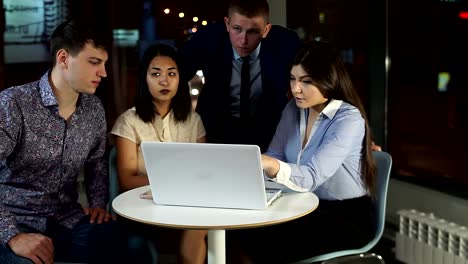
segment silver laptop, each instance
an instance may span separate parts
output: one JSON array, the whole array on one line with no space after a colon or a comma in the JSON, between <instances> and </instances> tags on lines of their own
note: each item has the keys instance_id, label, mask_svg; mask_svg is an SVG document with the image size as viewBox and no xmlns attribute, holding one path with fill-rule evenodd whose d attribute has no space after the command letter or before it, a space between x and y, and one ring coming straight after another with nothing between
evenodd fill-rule
<instances>
[{"instance_id":1,"label":"silver laptop","mask_svg":"<svg viewBox=\"0 0 468 264\"><path fill-rule=\"evenodd\" d=\"M274 200L280 196L281 189L266 189L264 180L259 147L254 145L244 145L197 143L142 142L141 146L150 184L153 199L156 204L167 205L193 206L249 209L264 209Z\"/></svg>"}]
</instances>

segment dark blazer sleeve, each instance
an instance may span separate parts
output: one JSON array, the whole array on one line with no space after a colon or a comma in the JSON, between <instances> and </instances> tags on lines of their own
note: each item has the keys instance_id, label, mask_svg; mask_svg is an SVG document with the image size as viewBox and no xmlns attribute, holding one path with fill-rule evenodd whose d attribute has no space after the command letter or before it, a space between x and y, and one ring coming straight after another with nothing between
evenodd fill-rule
<instances>
[{"instance_id":1,"label":"dark blazer sleeve","mask_svg":"<svg viewBox=\"0 0 468 264\"><path fill-rule=\"evenodd\" d=\"M302 45L302 41L298 37L297 33L291 30L277 25L273 25L269 33L266 38L261 43L266 43L274 52L275 56L282 61L292 63L292 61L299 49Z\"/></svg>"},{"instance_id":2,"label":"dark blazer sleeve","mask_svg":"<svg viewBox=\"0 0 468 264\"><path fill-rule=\"evenodd\" d=\"M295 56L302 43L295 32L280 26L273 26L266 38L262 40L262 44L260 52L262 83L262 94L255 107L255 127L253 130L253 137L262 150L266 150L276 130L276 127L281 117L281 114L288 101L288 92L290 89L290 71Z\"/></svg>"},{"instance_id":3,"label":"dark blazer sleeve","mask_svg":"<svg viewBox=\"0 0 468 264\"><path fill-rule=\"evenodd\" d=\"M201 29L191 37L192 38L180 46L178 51L181 80L188 81L192 79L197 70L206 68L206 65L211 61L213 61L213 56L220 53L222 46L225 28L223 24L218 23L214 24L211 24Z\"/></svg>"},{"instance_id":4,"label":"dark blazer sleeve","mask_svg":"<svg viewBox=\"0 0 468 264\"><path fill-rule=\"evenodd\" d=\"M188 81L193 77L197 70L202 70L205 78L205 82L198 98L196 110L201 117L207 133L208 142L225 142L223 131L223 126L227 121L229 105L229 85L231 77L232 58L233 50L224 23L215 23L207 26L201 29L187 42L179 48L179 64L181 77L181 81Z\"/></svg>"}]
</instances>

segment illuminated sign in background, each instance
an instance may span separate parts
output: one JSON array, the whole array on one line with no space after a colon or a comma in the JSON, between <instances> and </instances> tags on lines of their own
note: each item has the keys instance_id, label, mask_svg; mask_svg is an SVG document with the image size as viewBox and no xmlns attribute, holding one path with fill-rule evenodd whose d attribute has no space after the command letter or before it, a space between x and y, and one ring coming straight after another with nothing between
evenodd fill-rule
<instances>
[{"instance_id":1,"label":"illuminated sign in background","mask_svg":"<svg viewBox=\"0 0 468 264\"><path fill-rule=\"evenodd\" d=\"M4 0L5 17L6 23L4 36L5 44L30 43L37 43L41 42L41 38L44 33L44 1L26 0Z\"/></svg>"},{"instance_id":2,"label":"illuminated sign in background","mask_svg":"<svg viewBox=\"0 0 468 264\"><path fill-rule=\"evenodd\" d=\"M6 23L4 35L5 47L5 63L40 62L49 60L48 44L49 38L56 26L65 19L68 11L67 5L65 0L4 0L5 20Z\"/></svg>"}]
</instances>

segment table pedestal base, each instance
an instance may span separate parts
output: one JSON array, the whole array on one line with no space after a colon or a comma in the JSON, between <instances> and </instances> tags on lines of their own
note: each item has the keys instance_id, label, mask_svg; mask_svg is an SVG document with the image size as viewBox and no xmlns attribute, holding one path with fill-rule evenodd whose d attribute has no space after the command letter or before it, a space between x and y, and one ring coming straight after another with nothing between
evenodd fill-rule
<instances>
[{"instance_id":1,"label":"table pedestal base","mask_svg":"<svg viewBox=\"0 0 468 264\"><path fill-rule=\"evenodd\" d=\"M224 264L226 263L226 259L225 238L225 230L208 230L208 264Z\"/></svg>"}]
</instances>

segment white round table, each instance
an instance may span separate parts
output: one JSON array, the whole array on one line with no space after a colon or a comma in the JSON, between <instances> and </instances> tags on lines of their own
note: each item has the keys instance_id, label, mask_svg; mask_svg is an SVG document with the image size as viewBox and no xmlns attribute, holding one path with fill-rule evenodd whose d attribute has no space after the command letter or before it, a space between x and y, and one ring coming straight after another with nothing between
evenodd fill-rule
<instances>
[{"instance_id":1,"label":"white round table","mask_svg":"<svg viewBox=\"0 0 468 264\"><path fill-rule=\"evenodd\" d=\"M258 227L277 224L293 220L308 214L315 210L319 203L318 197L314 194L309 192L305 193L299 193L291 192L285 193L266 209L262 210L251 210L196 207L174 206L156 205L152 200L139 198L139 195L148 190L150 186L143 186L126 192L121 194L114 199L112 203L112 207L116 213L123 217L142 223L170 228L189 229L208 229L208 263L224 264L226 260L225 253L225 230Z\"/></svg>"}]
</instances>

